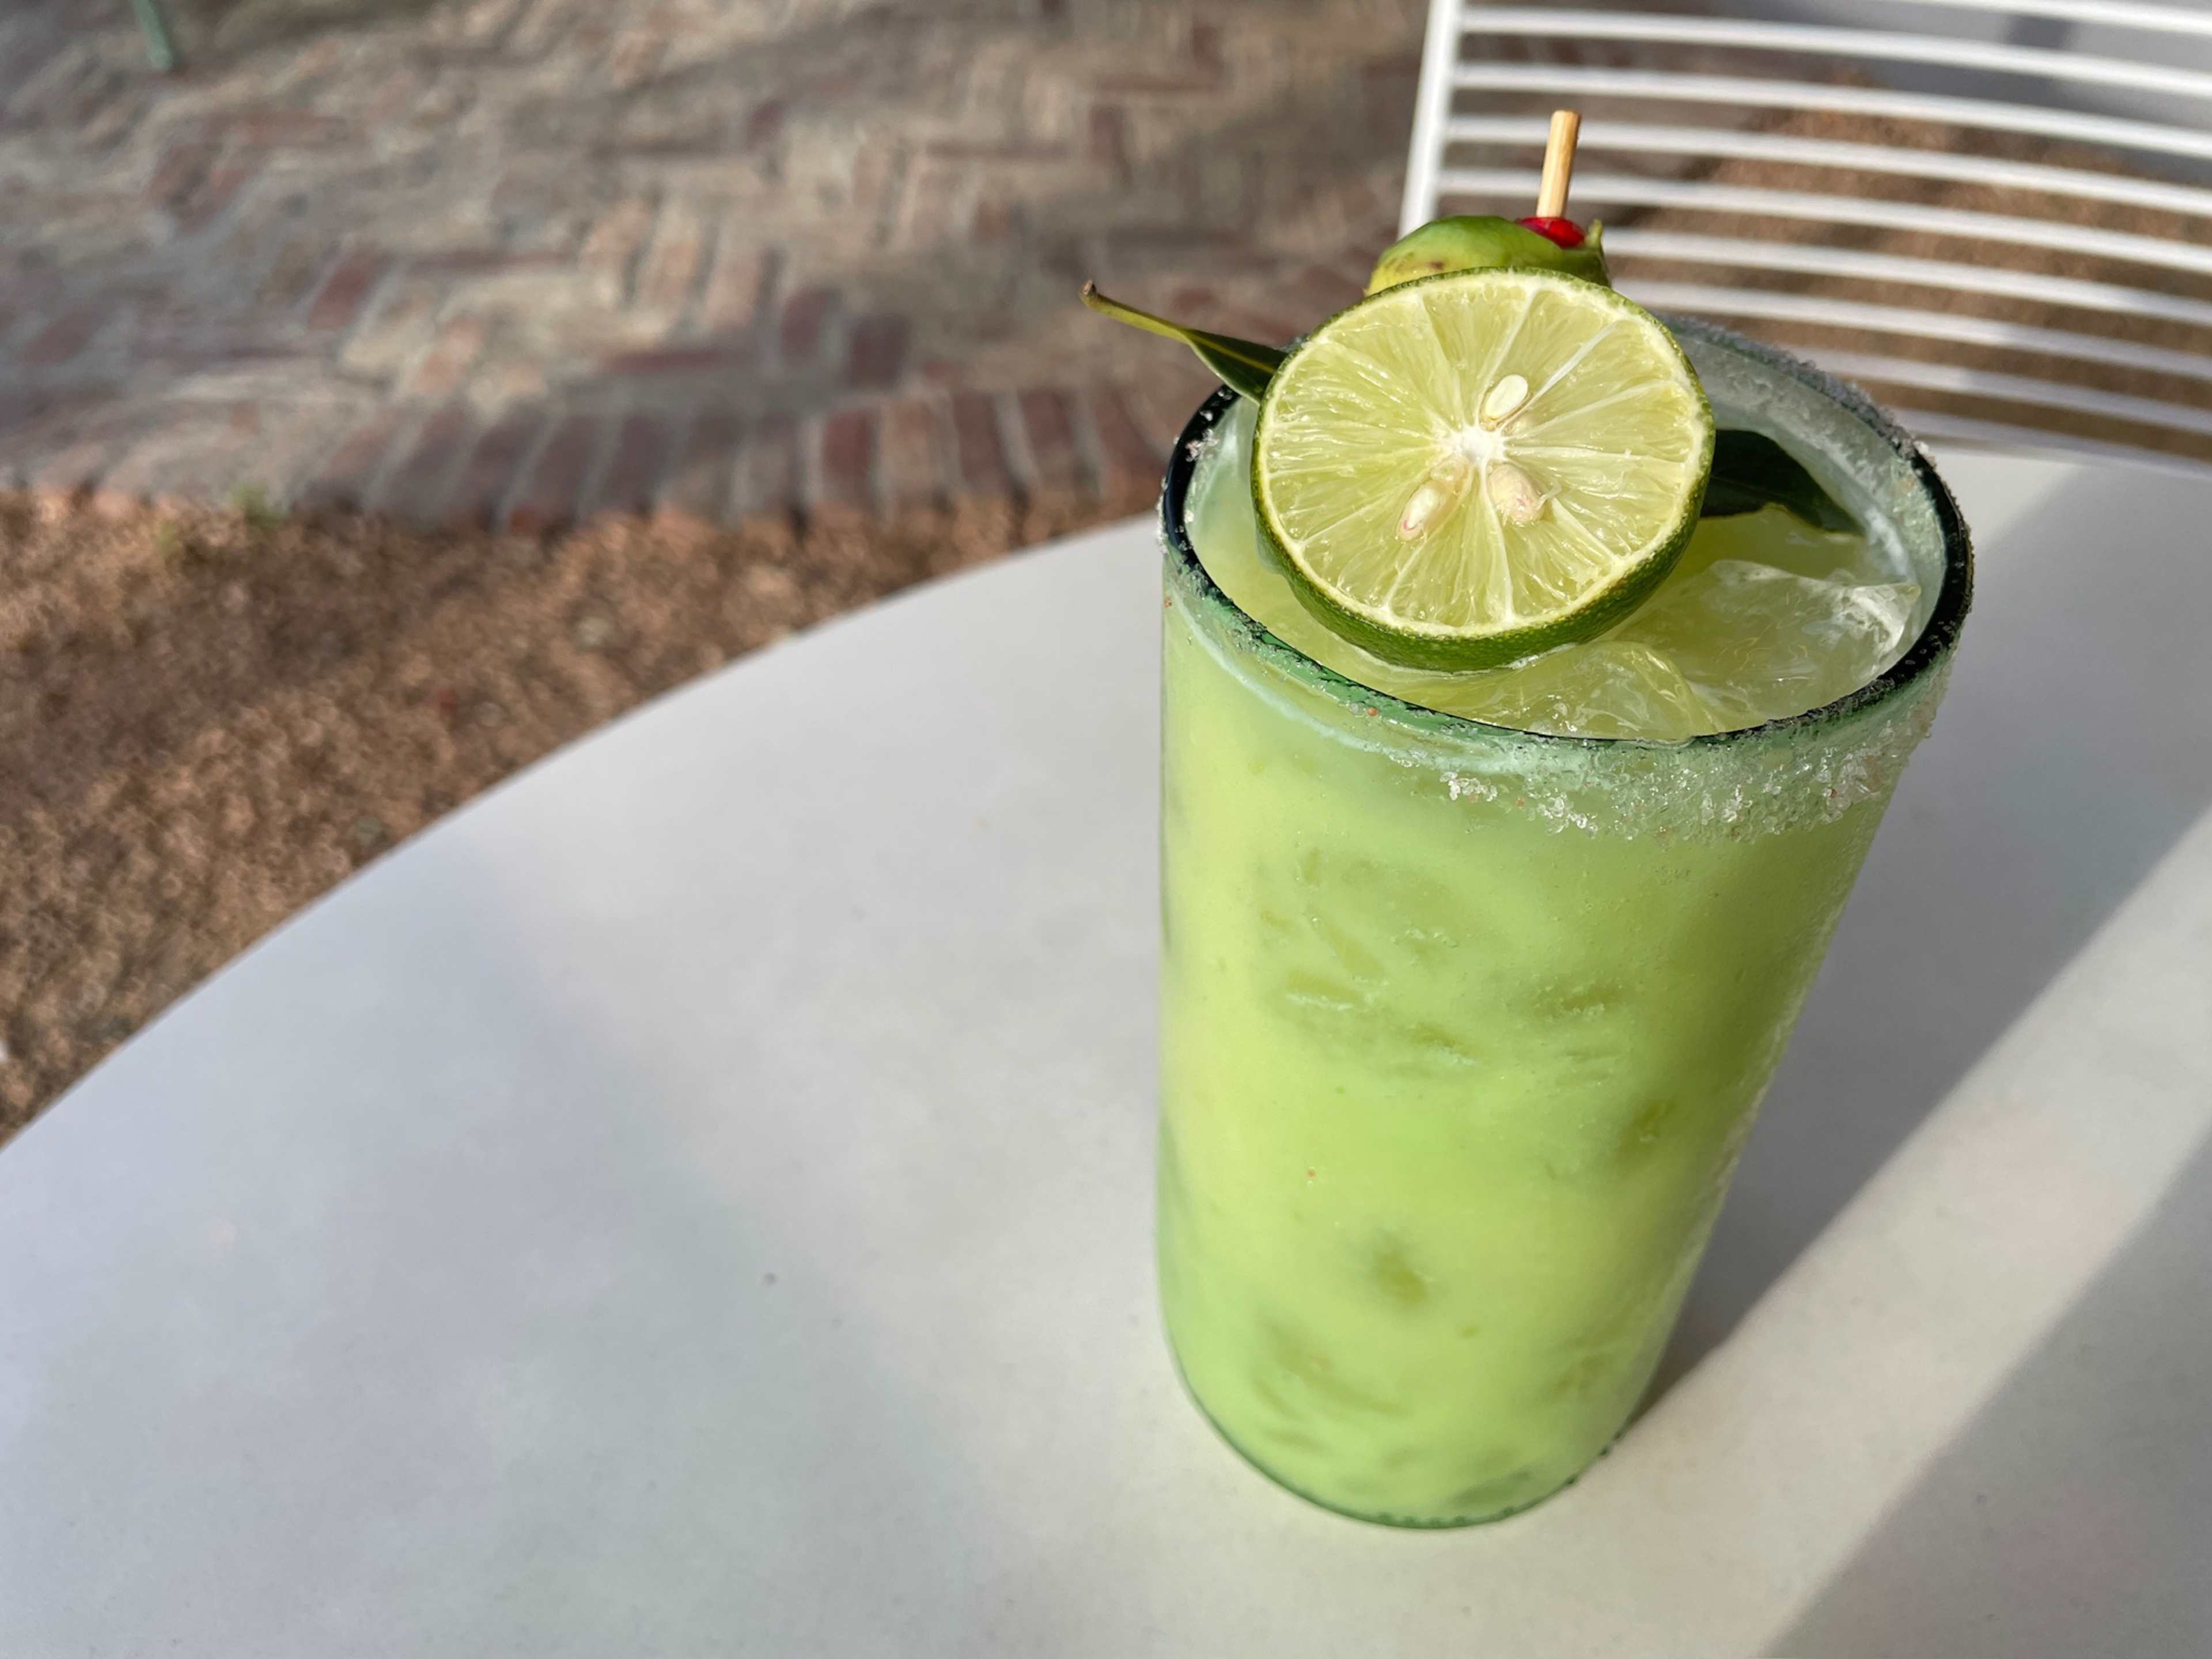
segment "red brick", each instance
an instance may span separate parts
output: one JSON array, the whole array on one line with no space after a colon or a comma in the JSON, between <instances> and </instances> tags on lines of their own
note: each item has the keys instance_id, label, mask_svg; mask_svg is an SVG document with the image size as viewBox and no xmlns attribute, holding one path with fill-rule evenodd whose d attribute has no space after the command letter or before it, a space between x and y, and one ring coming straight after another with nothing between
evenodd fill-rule
<instances>
[{"instance_id":1,"label":"red brick","mask_svg":"<svg viewBox=\"0 0 2212 1659\"><path fill-rule=\"evenodd\" d=\"M780 327L780 345L784 362L799 366L812 362L819 348L836 296L828 288L812 287L795 294L784 304Z\"/></svg>"},{"instance_id":2,"label":"red brick","mask_svg":"<svg viewBox=\"0 0 2212 1659\"><path fill-rule=\"evenodd\" d=\"M611 354L598 360L601 374L616 377L651 377L726 372L744 358L743 349L722 343L664 348Z\"/></svg>"},{"instance_id":3,"label":"red brick","mask_svg":"<svg viewBox=\"0 0 2212 1659\"><path fill-rule=\"evenodd\" d=\"M718 130L691 132L639 138L611 137L592 141L590 152L594 157L716 163L726 161L730 152L727 141Z\"/></svg>"},{"instance_id":4,"label":"red brick","mask_svg":"<svg viewBox=\"0 0 2212 1659\"><path fill-rule=\"evenodd\" d=\"M377 491L374 504L379 511L416 523L441 522L453 480L467 457L474 420L465 404L451 403L435 410L424 421L404 458L392 468Z\"/></svg>"},{"instance_id":5,"label":"red brick","mask_svg":"<svg viewBox=\"0 0 2212 1659\"><path fill-rule=\"evenodd\" d=\"M449 514L465 522L498 526L508 497L518 491L518 471L544 424L544 414L533 410L515 410L498 420L479 438L465 466L449 504Z\"/></svg>"},{"instance_id":6,"label":"red brick","mask_svg":"<svg viewBox=\"0 0 2212 1659\"><path fill-rule=\"evenodd\" d=\"M608 58L611 82L618 89L627 89L649 79L659 67L668 45L665 35L655 30L631 29L618 36Z\"/></svg>"},{"instance_id":7,"label":"red brick","mask_svg":"<svg viewBox=\"0 0 2212 1659\"><path fill-rule=\"evenodd\" d=\"M748 116L744 143L748 149L757 150L775 144L781 136L787 108L781 100L769 100L756 106Z\"/></svg>"},{"instance_id":8,"label":"red brick","mask_svg":"<svg viewBox=\"0 0 2212 1659\"><path fill-rule=\"evenodd\" d=\"M1150 444L1130 414L1121 390L1112 386L1092 389L1085 401L1097 445L1103 491L1109 499L1133 496L1156 489L1164 471L1165 452Z\"/></svg>"},{"instance_id":9,"label":"red brick","mask_svg":"<svg viewBox=\"0 0 2212 1659\"><path fill-rule=\"evenodd\" d=\"M1259 307L1232 303L1218 311L1210 325L1217 331L1250 339L1285 344L1321 318L1301 318L1271 306Z\"/></svg>"},{"instance_id":10,"label":"red brick","mask_svg":"<svg viewBox=\"0 0 2212 1659\"><path fill-rule=\"evenodd\" d=\"M908 146L887 135L878 134L864 138L856 150L850 169L850 198L854 211L881 220L894 214L910 162Z\"/></svg>"},{"instance_id":11,"label":"red brick","mask_svg":"<svg viewBox=\"0 0 2212 1659\"><path fill-rule=\"evenodd\" d=\"M411 110L427 88L428 78L422 68L404 67L392 70L380 82L362 110L363 121L369 131L377 131L393 125L402 114Z\"/></svg>"},{"instance_id":12,"label":"red brick","mask_svg":"<svg viewBox=\"0 0 2212 1659\"><path fill-rule=\"evenodd\" d=\"M277 311L288 311L302 301L311 290L327 250L317 238L298 237L283 243L271 261L257 295L257 304Z\"/></svg>"},{"instance_id":13,"label":"red brick","mask_svg":"<svg viewBox=\"0 0 2212 1659\"><path fill-rule=\"evenodd\" d=\"M564 268L572 263L569 256L552 250L526 250L487 249L462 249L414 257L410 262L410 270L424 275L447 275L461 277L501 274L520 270Z\"/></svg>"},{"instance_id":14,"label":"red brick","mask_svg":"<svg viewBox=\"0 0 2212 1659\"><path fill-rule=\"evenodd\" d=\"M535 54L552 46L574 22L574 13L562 0L538 0L533 9L526 15L507 42L510 52Z\"/></svg>"},{"instance_id":15,"label":"red brick","mask_svg":"<svg viewBox=\"0 0 2212 1659\"><path fill-rule=\"evenodd\" d=\"M1292 301L1311 313L1311 320L1316 322L1352 303L1364 293L1366 271L1354 278L1343 271L1322 265L1308 265L1278 289L1279 297Z\"/></svg>"},{"instance_id":16,"label":"red brick","mask_svg":"<svg viewBox=\"0 0 2212 1659\"><path fill-rule=\"evenodd\" d=\"M1361 66L1360 72L1363 76L1372 79L1417 81L1421 66L1421 56L1416 52L1399 52L1377 56L1365 60Z\"/></svg>"},{"instance_id":17,"label":"red brick","mask_svg":"<svg viewBox=\"0 0 2212 1659\"><path fill-rule=\"evenodd\" d=\"M908 318L896 313L873 313L860 318L852 334L845 376L848 386L860 388L889 388L897 382L904 364L909 327Z\"/></svg>"},{"instance_id":18,"label":"red brick","mask_svg":"<svg viewBox=\"0 0 2212 1659\"><path fill-rule=\"evenodd\" d=\"M788 417L776 416L759 421L746 435L734 469L731 509L738 517L791 513L799 503L797 435Z\"/></svg>"},{"instance_id":19,"label":"red brick","mask_svg":"<svg viewBox=\"0 0 2212 1659\"><path fill-rule=\"evenodd\" d=\"M1218 75L1200 70L1176 72L1136 72L1099 76L1089 82L1093 91L1115 96L1172 94L1185 94L1209 91L1218 84Z\"/></svg>"},{"instance_id":20,"label":"red brick","mask_svg":"<svg viewBox=\"0 0 2212 1659\"><path fill-rule=\"evenodd\" d=\"M640 303L653 310L672 313L681 310L691 296L704 251L704 227L695 210L673 204L663 212L661 222L641 270L638 286Z\"/></svg>"},{"instance_id":21,"label":"red brick","mask_svg":"<svg viewBox=\"0 0 2212 1659\"><path fill-rule=\"evenodd\" d=\"M329 148L350 143L356 137L356 128L350 121L296 109L266 107L234 113L222 124L225 135L249 148Z\"/></svg>"},{"instance_id":22,"label":"red brick","mask_svg":"<svg viewBox=\"0 0 2212 1659\"><path fill-rule=\"evenodd\" d=\"M927 155L953 161L1028 162L1059 161L1067 158L1068 149L1065 143L1034 141L1006 142L994 141L981 142L955 139L932 139L923 146Z\"/></svg>"},{"instance_id":23,"label":"red brick","mask_svg":"<svg viewBox=\"0 0 2212 1659\"><path fill-rule=\"evenodd\" d=\"M872 480L876 447L876 419L873 409L866 407L842 410L823 422L819 444L819 498L825 503L854 508L868 507L872 496Z\"/></svg>"},{"instance_id":24,"label":"red brick","mask_svg":"<svg viewBox=\"0 0 2212 1659\"><path fill-rule=\"evenodd\" d=\"M44 495L73 498L99 483L119 455L125 438L117 423L112 422L94 424L78 431L58 451L30 461L25 468L30 487Z\"/></svg>"},{"instance_id":25,"label":"red brick","mask_svg":"<svg viewBox=\"0 0 2212 1659\"><path fill-rule=\"evenodd\" d=\"M299 496L300 506L309 511L365 507L404 418L399 410L386 408L374 412L356 427L318 466Z\"/></svg>"},{"instance_id":26,"label":"red brick","mask_svg":"<svg viewBox=\"0 0 2212 1659\"><path fill-rule=\"evenodd\" d=\"M145 200L155 205L171 209L185 201L200 185L214 161L216 147L202 143L173 143L161 154L152 172L144 191Z\"/></svg>"},{"instance_id":27,"label":"red brick","mask_svg":"<svg viewBox=\"0 0 2212 1659\"><path fill-rule=\"evenodd\" d=\"M748 331L756 324L773 280L775 266L770 255L757 247L745 245L734 227L725 226L702 301L700 321L706 331L717 336Z\"/></svg>"},{"instance_id":28,"label":"red brick","mask_svg":"<svg viewBox=\"0 0 2212 1659\"><path fill-rule=\"evenodd\" d=\"M403 395L422 398L445 398L458 388L481 355L489 336L489 323L480 316L465 314L447 320L434 342L402 384Z\"/></svg>"},{"instance_id":29,"label":"red brick","mask_svg":"<svg viewBox=\"0 0 2212 1659\"><path fill-rule=\"evenodd\" d=\"M1082 480L1070 400L1065 392L1034 387L1019 393L1017 400L1035 488L1070 491L1079 487Z\"/></svg>"},{"instance_id":30,"label":"red brick","mask_svg":"<svg viewBox=\"0 0 2212 1659\"><path fill-rule=\"evenodd\" d=\"M222 163L211 170L201 188L175 210L177 228L185 234L194 234L211 222L234 200L243 185L258 174L258 167L237 163Z\"/></svg>"},{"instance_id":31,"label":"red brick","mask_svg":"<svg viewBox=\"0 0 2212 1659\"><path fill-rule=\"evenodd\" d=\"M1219 381L1193 358L1171 359L1157 372L1122 388L1123 401L1139 431L1156 453L1164 457L1200 404L1218 388Z\"/></svg>"},{"instance_id":32,"label":"red brick","mask_svg":"<svg viewBox=\"0 0 2212 1659\"><path fill-rule=\"evenodd\" d=\"M39 331L21 350L21 362L32 367L55 367L74 359L94 341L111 313L95 306L80 306L64 312Z\"/></svg>"},{"instance_id":33,"label":"red brick","mask_svg":"<svg viewBox=\"0 0 2212 1659\"><path fill-rule=\"evenodd\" d=\"M166 421L128 447L109 468L97 491L109 507L125 510L137 503L172 498L179 476L201 483L218 483L233 471L226 463L234 459L250 441L236 433L210 433L186 416L170 415Z\"/></svg>"},{"instance_id":34,"label":"red brick","mask_svg":"<svg viewBox=\"0 0 2212 1659\"><path fill-rule=\"evenodd\" d=\"M625 513L643 512L654 502L657 489L667 467L673 435L665 417L642 410L634 410L625 416L618 425L608 465L592 505L592 509Z\"/></svg>"},{"instance_id":35,"label":"red brick","mask_svg":"<svg viewBox=\"0 0 2212 1659\"><path fill-rule=\"evenodd\" d=\"M994 401L981 392L965 392L954 394L951 407L958 478L964 492L990 499L1012 494L1012 482Z\"/></svg>"},{"instance_id":36,"label":"red brick","mask_svg":"<svg viewBox=\"0 0 2212 1659\"><path fill-rule=\"evenodd\" d=\"M508 526L526 533L546 532L573 520L601 443L602 422L592 416L574 415L559 421L536 458L507 512Z\"/></svg>"},{"instance_id":37,"label":"red brick","mask_svg":"<svg viewBox=\"0 0 2212 1659\"><path fill-rule=\"evenodd\" d=\"M920 246L928 246L943 235L945 228L955 222L955 215L970 187L975 169L957 164L943 164L932 158L924 158L909 169L899 214L901 239Z\"/></svg>"},{"instance_id":38,"label":"red brick","mask_svg":"<svg viewBox=\"0 0 2212 1659\"><path fill-rule=\"evenodd\" d=\"M880 438L886 499L895 510L936 503L945 495L946 463L950 445L943 403L936 398L915 398L894 402L883 408Z\"/></svg>"},{"instance_id":39,"label":"red brick","mask_svg":"<svg viewBox=\"0 0 2212 1659\"><path fill-rule=\"evenodd\" d=\"M1092 161L1111 167L1117 174L1126 176L1131 169L1126 111L1115 105L1098 105L1090 110L1088 125L1088 153Z\"/></svg>"},{"instance_id":40,"label":"red brick","mask_svg":"<svg viewBox=\"0 0 2212 1659\"><path fill-rule=\"evenodd\" d=\"M694 421L685 439L682 453L663 483L658 496L658 507L663 513L708 524L720 524L727 512L736 458L744 431L744 422L731 410L713 410L702 412Z\"/></svg>"},{"instance_id":41,"label":"red brick","mask_svg":"<svg viewBox=\"0 0 2212 1659\"><path fill-rule=\"evenodd\" d=\"M1178 217L1164 223L1136 223L1113 233L1111 247L1136 250L1170 261L1180 260L1185 269L1195 259L1201 268L1218 276L1273 271L1278 258L1272 252L1254 243L1248 230L1231 224Z\"/></svg>"},{"instance_id":42,"label":"red brick","mask_svg":"<svg viewBox=\"0 0 2212 1659\"><path fill-rule=\"evenodd\" d=\"M355 321L386 270L387 261L382 253L357 249L343 255L329 272L310 305L307 319L308 327L321 331L341 331Z\"/></svg>"},{"instance_id":43,"label":"red brick","mask_svg":"<svg viewBox=\"0 0 2212 1659\"><path fill-rule=\"evenodd\" d=\"M30 428L46 406L41 395L29 391L0 389L0 489L15 488L25 480L35 448L35 435Z\"/></svg>"},{"instance_id":44,"label":"red brick","mask_svg":"<svg viewBox=\"0 0 2212 1659\"><path fill-rule=\"evenodd\" d=\"M655 216L651 204L641 198L624 201L599 219L587 234L578 255L579 264L592 283L594 292L602 303L611 306L622 303L628 294L630 270L652 233Z\"/></svg>"},{"instance_id":45,"label":"red brick","mask_svg":"<svg viewBox=\"0 0 2212 1659\"><path fill-rule=\"evenodd\" d=\"M460 30L463 39L475 45L488 45L505 31L528 0L474 0L460 18Z\"/></svg>"},{"instance_id":46,"label":"red brick","mask_svg":"<svg viewBox=\"0 0 2212 1659\"><path fill-rule=\"evenodd\" d=\"M1327 269L1328 274L1338 278L1357 293L1363 293L1372 270L1376 257L1365 252L1364 248L1341 256ZM1373 247L1377 253L1395 238L1386 235L1378 239L1370 239L1364 246Z\"/></svg>"}]
</instances>

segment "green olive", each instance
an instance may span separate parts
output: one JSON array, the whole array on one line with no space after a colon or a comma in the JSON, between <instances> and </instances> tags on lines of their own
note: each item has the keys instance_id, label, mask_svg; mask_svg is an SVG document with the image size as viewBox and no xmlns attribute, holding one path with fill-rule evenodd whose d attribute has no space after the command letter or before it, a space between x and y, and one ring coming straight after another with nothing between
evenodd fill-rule
<instances>
[{"instance_id":1,"label":"green olive","mask_svg":"<svg viewBox=\"0 0 2212 1659\"><path fill-rule=\"evenodd\" d=\"M1519 222L1498 216L1456 216L1435 219L1387 248L1377 261L1365 291L1370 295L1408 280L1448 271L1500 268L1549 270L1609 286L1609 277L1601 247L1602 226L1593 222L1582 245L1570 248Z\"/></svg>"}]
</instances>

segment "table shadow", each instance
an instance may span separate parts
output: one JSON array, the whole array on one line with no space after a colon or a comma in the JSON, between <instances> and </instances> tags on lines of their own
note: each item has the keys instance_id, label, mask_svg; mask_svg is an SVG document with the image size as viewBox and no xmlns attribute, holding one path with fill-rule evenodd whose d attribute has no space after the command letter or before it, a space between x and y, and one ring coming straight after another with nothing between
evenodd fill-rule
<instances>
[{"instance_id":1,"label":"table shadow","mask_svg":"<svg viewBox=\"0 0 2212 1659\"><path fill-rule=\"evenodd\" d=\"M2212 563L2197 556L2209 495L2202 483L2131 467L2073 470L2038 507L1978 550L1978 597L1936 728L1901 784L1777 1079L1645 1408L1727 1338L1750 1308L2087 941L2212 802L2212 722L2205 720L2201 619L2212 612Z\"/></svg>"},{"instance_id":2,"label":"table shadow","mask_svg":"<svg viewBox=\"0 0 2212 1659\"><path fill-rule=\"evenodd\" d=\"M2030 1659L2033 1656L2212 1653L2212 1437L2204 1432L2203 1379L2212 1375L2212 1323L2200 1315L2212 1302L2212 1144L2198 1152L2158 1210L2075 1307L1938 1457L1771 1650L1805 1659L1875 1653L1945 1655L1949 1659Z\"/></svg>"}]
</instances>

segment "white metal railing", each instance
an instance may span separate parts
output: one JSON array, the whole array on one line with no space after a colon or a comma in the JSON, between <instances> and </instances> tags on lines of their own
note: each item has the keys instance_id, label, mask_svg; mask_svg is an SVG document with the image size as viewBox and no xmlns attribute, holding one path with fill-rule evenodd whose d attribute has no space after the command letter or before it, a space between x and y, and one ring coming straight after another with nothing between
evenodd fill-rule
<instances>
[{"instance_id":1,"label":"white metal railing","mask_svg":"<svg viewBox=\"0 0 2212 1659\"><path fill-rule=\"evenodd\" d=\"M1657 307L1771 331L1836 373L1871 381L1923 434L2196 468L2212 466L2212 187L2142 170L2212 163L2212 76L2196 42L2212 40L2212 9L2136 0L1862 0L1849 27L1653 9L1630 11L1432 0L1402 216L1407 229L1462 202L1468 210L1526 211L1539 175L1522 160L1545 139L1542 107L1580 106L1586 158L1574 184L1579 217L1632 216L1606 238L1623 289ZM2094 52L1967 39L1918 19L2037 17L2097 31ZM2042 140L2052 155L1996 158L1892 137L1898 122ZM2107 114L2068 106L2077 90L2160 96L2202 111L2204 122ZM1969 206L1867 194L1866 175L1907 187L1987 187L2002 199ZM1933 93L1881 84L1881 74L1903 68L1944 72L1956 85ZM2112 210L2174 216L2177 232L2108 228ZM1571 61L1590 44L1646 62ZM1788 130L1798 117L1829 118L1817 134ZM2157 342L2101 331L2158 325ZM1911 236L1911 252L1883 249L1881 232ZM1570 62L1528 61L1531 47L1550 47ZM1893 14L1914 15L1915 27L1870 27ZM1930 398L1983 410L1921 407Z\"/></svg>"}]
</instances>

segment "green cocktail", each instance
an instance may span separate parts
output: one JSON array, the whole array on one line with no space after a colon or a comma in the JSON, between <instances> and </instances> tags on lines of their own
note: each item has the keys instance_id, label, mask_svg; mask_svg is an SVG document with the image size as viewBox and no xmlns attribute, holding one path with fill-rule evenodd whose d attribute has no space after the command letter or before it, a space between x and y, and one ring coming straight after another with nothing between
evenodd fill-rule
<instances>
[{"instance_id":1,"label":"green cocktail","mask_svg":"<svg viewBox=\"0 0 2212 1659\"><path fill-rule=\"evenodd\" d=\"M1653 1373L1752 1121L1901 769L1932 718L1969 593L1970 559L1955 507L1917 449L1862 402L1801 366L1713 330L1678 327L1720 424L1779 440L1866 528L1863 538L1824 536L1778 512L1705 520L1672 577L1613 634L1515 669L1462 675L1391 665L1339 637L1301 605L1259 542L1243 472L1250 407L1220 393L1195 416L1167 477L1159 1250L1166 1323L1187 1383L1220 1431L1261 1469L1318 1503L1371 1519L1426 1527L1480 1522L1528 1506L1572 1480L1617 1434ZM1442 708L1559 733L1480 724Z\"/></svg>"}]
</instances>

